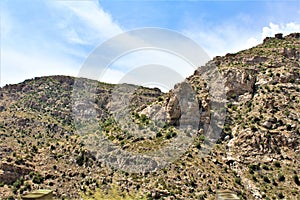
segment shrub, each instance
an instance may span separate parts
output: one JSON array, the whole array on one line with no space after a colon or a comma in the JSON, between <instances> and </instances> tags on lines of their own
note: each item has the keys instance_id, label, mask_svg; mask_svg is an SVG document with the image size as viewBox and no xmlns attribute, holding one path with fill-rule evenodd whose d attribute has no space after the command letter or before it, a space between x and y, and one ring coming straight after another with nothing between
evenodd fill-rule
<instances>
[{"instance_id":1,"label":"shrub","mask_svg":"<svg viewBox=\"0 0 300 200\"><path fill-rule=\"evenodd\" d=\"M165 137L166 139L170 139L172 137L172 133L170 132L168 132Z\"/></svg>"},{"instance_id":2,"label":"shrub","mask_svg":"<svg viewBox=\"0 0 300 200\"><path fill-rule=\"evenodd\" d=\"M255 174L254 173L253 169L249 169L249 173L251 174Z\"/></svg>"},{"instance_id":3,"label":"shrub","mask_svg":"<svg viewBox=\"0 0 300 200\"><path fill-rule=\"evenodd\" d=\"M298 176L296 175L294 175L293 178L295 183L299 186L300 186L300 181Z\"/></svg>"},{"instance_id":4,"label":"shrub","mask_svg":"<svg viewBox=\"0 0 300 200\"><path fill-rule=\"evenodd\" d=\"M276 161L275 160L274 165L275 167L280 168L281 167L280 162Z\"/></svg>"},{"instance_id":5,"label":"shrub","mask_svg":"<svg viewBox=\"0 0 300 200\"><path fill-rule=\"evenodd\" d=\"M156 135L157 139L159 137L162 137L162 133L161 132L157 132Z\"/></svg>"},{"instance_id":6,"label":"shrub","mask_svg":"<svg viewBox=\"0 0 300 200\"><path fill-rule=\"evenodd\" d=\"M270 183L270 181L268 177L266 176L263 177L264 182L269 183Z\"/></svg>"},{"instance_id":7,"label":"shrub","mask_svg":"<svg viewBox=\"0 0 300 200\"><path fill-rule=\"evenodd\" d=\"M25 182L24 190L26 190L30 191L31 189L31 185L27 182Z\"/></svg>"},{"instance_id":8,"label":"shrub","mask_svg":"<svg viewBox=\"0 0 300 200\"><path fill-rule=\"evenodd\" d=\"M87 163L87 159L89 159L83 154L85 153L81 152L80 155L79 154L76 158L76 163L80 166L82 166L86 161Z\"/></svg>"},{"instance_id":9,"label":"shrub","mask_svg":"<svg viewBox=\"0 0 300 200\"><path fill-rule=\"evenodd\" d=\"M38 173L34 173L36 174L33 176L32 182L38 184L39 184L43 183L44 179L43 181L43 177Z\"/></svg>"},{"instance_id":10,"label":"shrub","mask_svg":"<svg viewBox=\"0 0 300 200\"><path fill-rule=\"evenodd\" d=\"M206 140L205 139L205 134L204 136L203 134L199 136L199 139L202 141Z\"/></svg>"},{"instance_id":11,"label":"shrub","mask_svg":"<svg viewBox=\"0 0 300 200\"><path fill-rule=\"evenodd\" d=\"M16 193L17 193L18 189L20 189L24 182L24 180L25 179L21 178L19 179L13 183L13 192Z\"/></svg>"},{"instance_id":12,"label":"shrub","mask_svg":"<svg viewBox=\"0 0 300 200\"><path fill-rule=\"evenodd\" d=\"M32 147L32 152L37 153L38 152L38 148L34 145Z\"/></svg>"},{"instance_id":13,"label":"shrub","mask_svg":"<svg viewBox=\"0 0 300 200\"><path fill-rule=\"evenodd\" d=\"M253 125L251 125L251 131L254 132L258 131L257 127Z\"/></svg>"},{"instance_id":14,"label":"shrub","mask_svg":"<svg viewBox=\"0 0 300 200\"><path fill-rule=\"evenodd\" d=\"M140 118L141 120L141 122L145 123L148 119L148 118L145 114L141 114Z\"/></svg>"},{"instance_id":15,"label":"shrub","mask_svg":"<svg viewBox=\"0 0 300 200\"><path fill-rule=\"evenodd\" d=\"M235 111L237 110L237 106L235 105L231 107L233 108L232 109Z\"/></svg>"},{"instance_id":16,"label":"shrub","mask_svg":"<svg viewBox=\"0 0 300 200\"><path fill-rule=\"evenodd\" d=\"M281 182L284 182L285 180L285 178L283 174L279 174L279 178L277 179Z\"/></svg>"},{"instance_id":17,"label":"shrub","mask_svg":"<svg viewBox=\"0 0 300 200\"><path fill-rule=\"evenodd\" d=\"M178 136L177 135L177 133L173 131L169 131L169 133L168 131L165 137L166 139L170 139L170 138Z\"/></svg>"},{"instance_id":18,"label":"shrub","mask_svg":"<svg viewBox=\"0 0 300 200\"><path fill-rule=\"evenodd\" d=\"M269 170L269 167L265 164L263 164L262 167L264 170Z\"/></svg>"},{"instance_id":19,"label":"shrub","mask_svg":"<svg viewBox=\"0 0 300 200\"><path fill-rule=\"evenodd\" d=\"M226 105L228 106L226 107L231 108L233 104L231 102Z\"/></svg>"},{"instance_id":20,"label":"shrub","mask_svg":"<svg viewBox=\"0 0 300 200\"><path fill-rule=\"evenodd\" d=\"M291 131L292 130L292 126L289 124L286 125L287 131Z\"/></svg>"},{"instance_id":21,"label":"shrub","mask_svg":"<svg viewBox=\"0 0 300 200\"><path fill-rule=\"evenodd\" d=\"M283 199L284 197L284 196L281 191L278 195L279 199Z\"/></svg>"},{"instance_id":22,"label":"shrub","mask_svg":"<svg viewBox=\"0 0 300 200\"><path fill-rule=\"evenodd\" d=\"M201 143L199 142L196 143L196 148L199 149L201 149Z\"/></svg>"},{"instance_id":23,"label":"shrub","mask_svg":"<svg viewBox=\"0 0 300 200\"><path fill-rule=\"evenodd\" d=\"M251 164L248 166L249 170L251 170L256 171L260 169L259 164L255 165L257 164Z\"/></svg>"},{"instance_id":24,"label":"shrub","mask_svg":"<svg viewBox=\"0 0 300 200\"><path fill-rule=\"evenodd\" d=\"M272 178L272 183L274 186L278 186L277 182L273 179Z\"/></svg>"},{"instance_id":25,"label":"shrub","mask_svg":"<svg viewBox=\"0 0 300 200\"><path fill-rule=\"evenodd\" d=\"M235 183L239 184L240 186L241 184L241 178L237 177L235 179Z\"/></svg>"},{"instance_id":26,"label":"shrub","mask_svg":"<svg viewBox=\"0 0 300 200\"><path fill-rule=\"evenodd\" d=\"M238 96L234 93L232 93L231 96L232 99L234 99Z\"/></svg>"}]
</instances>

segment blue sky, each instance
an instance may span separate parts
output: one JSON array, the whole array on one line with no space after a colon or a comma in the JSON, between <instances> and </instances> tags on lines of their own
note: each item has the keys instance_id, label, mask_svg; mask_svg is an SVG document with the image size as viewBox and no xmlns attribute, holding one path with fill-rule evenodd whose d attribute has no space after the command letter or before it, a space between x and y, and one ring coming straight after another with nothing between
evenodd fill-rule
<instances>
[{"instance_id":1,"label":"blue sky","mask_svg":"<svg viewBox=\"0 0 300 200\"><path fill-rule=\"evenodd\" d=\"M157 27L170 29L186 35L198 43L210 56L223 55L228 52L235 52L255 45L261 42L264 37L273 35L278 32L287 33L300 31L300 0L283 0L269 1L265 0L247 1L199 1L195 0L185 1L124 1L108 0L102 1L90 0L81 1L29 0L1 0L1 76L0 85L17 83L29 78L40 76L59 74L76 76L88 55L100 44L110 38L125 31L146 27ZM105 77L106 82L117 82L124 74L131 62L123 62L124 68L119 64L118 68L111 70Z\"/></svg>"}]
</instances>

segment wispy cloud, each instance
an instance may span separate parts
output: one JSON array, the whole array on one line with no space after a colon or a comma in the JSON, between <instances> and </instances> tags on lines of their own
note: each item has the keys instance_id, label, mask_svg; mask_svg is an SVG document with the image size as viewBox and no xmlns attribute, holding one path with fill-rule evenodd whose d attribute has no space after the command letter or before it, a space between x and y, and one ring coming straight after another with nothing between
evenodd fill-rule
<instances>
[{"instance_id":1,"label":"wispy cloud","mask_svg":"<svg viewBox=\"0 0 300 200\"><path fill-rule=\"evenodd\" d=\"M123 31L117 23L113 21L111 16L103 10L97 1L54 1L38 2L34 6L29 2L24 1L20 2L16 5L16 1L5 1L3 4L5 12L1 12L1 40L2 38L1 49L2 53L1 58L1 86L8 84L20 82L26 79L38 76L59 74L76 76L82 64L88 55L98 44L115 35ZM22 12L14 9L17 7L28 11L31 15L15 15Z\"/></svg>"},{"instance_id":2,"label":"wispy cloud","mask_svg":"<svg viewBox=\"0 0 300 200\"><path fill-rule=\"evenodd\" d=\"M66 34L66 38L71 42L82 44L87 43L94 44L100 41L102 41L122 32L123 32L122 28L114 21L110 14L104 11L96 0L89 1L61 1L49 2L49 4L59 11L60 15L63 15L64 19L60 23L60 28L64 30Z\"/></svg>"}]
</instances>

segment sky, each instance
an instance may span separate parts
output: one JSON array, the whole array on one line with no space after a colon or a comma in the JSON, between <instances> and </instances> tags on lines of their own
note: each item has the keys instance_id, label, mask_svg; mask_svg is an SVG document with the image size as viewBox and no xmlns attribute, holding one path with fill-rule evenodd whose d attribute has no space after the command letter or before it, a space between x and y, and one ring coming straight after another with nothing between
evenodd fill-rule
<instances>
[{"instance_id":1,"label":"sky","mask_svg":"<svg viewBox=\"0 0 300 200\"><path fill-rule=\"evenodd\" d=\"M192 39L204 49L210 57L236 52L259 44L267 36L272 36L276 33L280 32L286 35L292 32L300 32L300 0L280 0L224 1L190 0L186 1L176 0L161 1L157 0L119 0L80 0L1 0L1 29L1 64L0 69L1 73L0 86L17 83L39 76L54 75L66 75L77 76L83 64L90 54L100 45L111 38L125 32L146 27L155 27L168 29L184 35ZM154 57L154 53L137 52L119 59L107 72L101 81L116 83L127 73L132 69L133 65L147 65L153 61L147 57ZM193 69L189 69L181 63L176 61L171 65L182 65L181 76L186 76L192 73ZM165 60L172 59L167 56Z\"/></svg>"}]
</instances>

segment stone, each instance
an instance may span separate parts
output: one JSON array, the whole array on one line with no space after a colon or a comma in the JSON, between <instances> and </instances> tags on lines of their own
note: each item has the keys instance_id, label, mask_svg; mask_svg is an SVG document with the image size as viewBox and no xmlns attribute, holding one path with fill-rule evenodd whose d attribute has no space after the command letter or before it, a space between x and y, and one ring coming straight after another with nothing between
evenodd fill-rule
<instances>
[{"instance_id":1,"label":"stone","mask_svg":"<svg viewBox=\"0 0 300 200\"><path fill-rule=\"evenodd\" d=\"M277 33L276 35L275 33L275 38L278 39L283 39L283 34L281 33Z\"/></svg>"},{"instance_id":2,"label":"stone","mask_svg":"<svg viewBox=\"0 0 300 200\"><path fill-rule=\"evenodd\" d=\"M178 125L179 121L178 121L181 115L181 111L178 99L175 95L171 97L168 103L167 108L167 115L168 113L167 117L168 121L171 125Z\"/></svg>"},{"instance_id":3,"label":"stone","mask_svg":"<svg viewBox=\"0 0 300 200\"><path fill-rule=\"evenodd\" d=\"M266 128L270 129L272 127L272 123L268 121L267 121L263 123L263 126Z\"/></svg>"},{"instance_id":4,"label":"stone","mask_svg":"<svg viewBox=\"0 0 300 200\"><path fill-rule=\"evenodd\" d=\"M231 138L230 137L228 134L227 136L225 136L224 140L227 141Z\"/></svg>"},{"instance_id":5,"label":"stone","mask_svg":"<svg viewBox=\"0 0 300 200\"><path fill-rule=\"evenodd\" d=\"M247 64L252 64L252 65L265 62L269 59L266 57L259 56L255 56L251 59L246 61Z\"/></svg>"},{"instance_id":6,"label":"stone","mask_svg":"<svg viewBox=\"0 0 300 200\"><path fill-rule=\"evenodd\" d=\"M226 86L226 92L227 96L230 96L230 94L241 95L242 95L246 93L252 93L253 92L256 80L256 70L246 69L238 69L232 70L230 69L223 72L222 73L223 77L226 77L225 88Z\"/></svg>"},{"instance_id":7,"label":"stone","mask_svg":"<svg viewBox=\"0 0 300 200\"><path fill-rule=\"evenodd\" d=\"M300 57L300 52L298 51L294 48L283 48L283 50L282 55L286 57L286 58L290 58L299 59Z\"/></svg>"}]
</instances>

